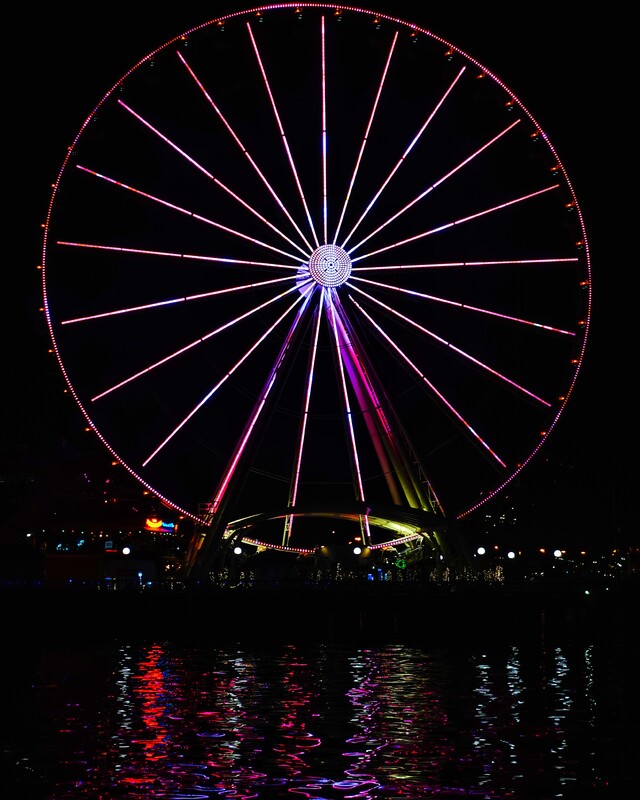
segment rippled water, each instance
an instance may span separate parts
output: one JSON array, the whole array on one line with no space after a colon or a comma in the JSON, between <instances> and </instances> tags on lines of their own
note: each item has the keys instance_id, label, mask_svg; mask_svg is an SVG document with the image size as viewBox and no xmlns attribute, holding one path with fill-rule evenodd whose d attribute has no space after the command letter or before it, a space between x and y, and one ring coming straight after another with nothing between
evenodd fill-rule
<instances>
[{"instance_id":1,"label":"rippled water","mask_svg":"<svg viewBox=\"0 0 640 800\"><path fill-rule=\"evenodd\" d=\"M442 798L462 797L531 799L632 797L637 780L638 648L624 631L616 627L595 637L556 636L551 642L540 629L515 641L468 642L452 633L453 644L376 644L337 642L214 643L210 641L115 640L102 643L31 644L4 656L8 673L3 682L1 796L8 800L82 798L198 799L217 798Z\"/></svg>"}]
</instances>

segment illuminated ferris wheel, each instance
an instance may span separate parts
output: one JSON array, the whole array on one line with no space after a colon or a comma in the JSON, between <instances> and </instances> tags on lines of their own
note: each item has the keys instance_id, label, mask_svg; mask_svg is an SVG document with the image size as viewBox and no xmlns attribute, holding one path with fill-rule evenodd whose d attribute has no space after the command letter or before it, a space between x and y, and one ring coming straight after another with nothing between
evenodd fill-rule
<instances>
[{"instance_id":1,"label":"illuminated ferris wheel","mask_svg":"<svg viewBox=\"0 0 640 800\"><path fill-rule=\"evenodd\" d=\"M508 485L538 452L566 407L584 356L591 302L589 250L581 211L568 176L552 144L530 112L497 76L455 46L415 24L363 9L304 2L254 8L215 19L177 36L135 64L95 106L67 152L52 193L43 246L43 285L47 323L65 380L83 415L108 450L148 490L196 524L190 564L206 563L219 545L239 538L256 546L310 553L323 543L328 527L354 526L364 547L447 550L448 523L468 516Z\"/></svg>"}]
</instances>

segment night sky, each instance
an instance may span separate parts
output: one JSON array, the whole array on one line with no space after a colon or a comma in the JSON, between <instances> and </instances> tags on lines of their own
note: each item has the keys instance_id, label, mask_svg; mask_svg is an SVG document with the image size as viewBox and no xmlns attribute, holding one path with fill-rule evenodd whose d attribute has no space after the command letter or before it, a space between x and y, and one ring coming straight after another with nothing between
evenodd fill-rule
<instances>
[{"instance_id":1,"label":"night sky","mask_svg":"<svg viewBox=\"0 0 640 800\"><path fill-rule=\"evenodd\" d=\"M631 381L630 325L628 314L635 285L618 277L634 267L628 251L620 258L621 240L632 248L633 233L625 232L616 217L623 212L619 188L626 171L624 161L631 124L624 84L618 82L628 66L624 48L613 34L615 23L598 19L556 18L553 5L526 6L531 17L505 16L477 5L463 13L441 7L414 12L412 2L369 7L421 25L466 52L502 79L544 127L568 173L584 215L591 253L593 308L586 357L571 400L552 436L520 478L486 512L506 510L518 517L525 537L554 534L567 543L617 545L633 542L630 464L635 460L633 417L636 403ZM10 104L4 107L11 145L4 153L14 178L4 197L11 197L10 226L5 232L5 373L2 457L4 470L12 471L19 464L62 464L70 451L86 454L88 463L110 462L110 455L84 431L84 420L68 393L55 358L47 352L50 344L41 305L40 271L42 232L50 191L67 149L86 117L111 86L142 57L180 33L219 15L247 7L236 3L190 4L188 8L171 7L149 18L129 16L130 5L117 2L100 8L66 5L64 18L48 7L34 19L18 19L22 54L8 77ZM17 220L18 237L11 228Z\"/></svg>"}]
</instances>

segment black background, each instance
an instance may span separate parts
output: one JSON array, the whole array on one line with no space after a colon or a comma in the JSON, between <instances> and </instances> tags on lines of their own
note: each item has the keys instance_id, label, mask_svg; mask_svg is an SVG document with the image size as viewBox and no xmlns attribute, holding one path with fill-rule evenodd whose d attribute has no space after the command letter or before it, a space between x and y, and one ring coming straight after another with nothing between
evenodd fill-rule
<instances>
[{"instance_id":1,"label":"black background","mask_svg":"<svg viewBox=\"0 0 640 800\"><path fill-rule=\"evenodd\" d=\"M580 545L612 547L637 541L632 513L636 447L636 365L632 335L634 296L637 292L635 228L626 219L633 203L635 155L632 146L635 93L630 75L631 59L625 46L625 20L609 5L605 18L559 13L558 4L531 4L504 11L505 6L417 5L412 2L392 2L368 7L420 25L457 46L501 78L513 90L547 132L570 177L585 218L591 254L593 297L591 327L586 356L572 400L549 441L501 505L511 508L528 534L550 531ZM33 462L55 464L70 450L86 454L87 462L109 458L97 442L88 442L81 415L67 393L55 358L48 353L49 341L41 305L40 271L42 229L52 188L68 146L95 105L122 75L142 57L176 35L210 19L250 5L231 3L188 3L163 7L114 2L105 5L69 4L13 11L5 28L4 159L4 236L2 274L3 318L2 469L7 474Z\"/></svg>"}]
</instances>

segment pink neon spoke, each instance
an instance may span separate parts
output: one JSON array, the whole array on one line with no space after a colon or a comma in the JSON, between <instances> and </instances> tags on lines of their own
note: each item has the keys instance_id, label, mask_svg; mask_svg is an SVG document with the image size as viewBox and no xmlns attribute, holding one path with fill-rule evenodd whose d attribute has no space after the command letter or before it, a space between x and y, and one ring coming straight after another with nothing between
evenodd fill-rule
<instances>
[{"instance_id":1,"label":"pink neon spoke","mask_svg":"<svg viewBox=\"0 0 640 800\"><path fill-rule=\"evenodd\" d=\"M502 373L495 370L454 345L398 311L353 285L349 284L351 288L358 292L383 308L442 344L478 366L544 405L550 408L551 404L512 380L508 378Z\"/></svg>"},{"instance_id":2,"label":"pink neon spoke","mask_svg":"<svg viewBox=\"0 0 640 800\"><path fill-rule=\"evenodd\" d=\"M369 119L348 189L339 220L333 239L333 243L336 243L344 218L363 155L378 104L389 67L398 36L398 31L396 31L389 52Z\"/></svg>"},{"instance_id":3,"label":"pink neon spoke","mask_svg":"<svg viewBox=\"0 0 640 800\"><path fill-rule=\"evenodd\" d=\"M444 396L429 380L382 328L374 321L358 303L354 300L353 302L363 315L395 350L408 365L413 369L429 388L454 415L462 423L465 428L487 451L502 467L506 468L506 464L484 440L480 436Z\"/></svg>"},{"instance_id":4,"label":"pink neon spoke","mask_svg":"<svg viewBox=\"0 0 640 800\"><path fill-rule=\"evenodd\" d=\"M425 197L432 191L477 157L486 149L515 127L521 121L518 119L478 149L422 192L355 245L353 246L352 251L355 250L396 219Z\"/></svg>"},{"instance_id":5,"label":"pink neon spoke","mask_svg":"<svg viewBox=\"0 0 640 800\"><path fill-rule=\"evenodd\" d=\"M344 248L351 237L359 226L366 215L371 209L390 181L402 164L436 114L464 72L466 68L463 66L443 95L416 135L380 187L350 232L341 245Z\"/></svg>"},{"instance_id":6,"label":"pink neon spoke","mask_svg":"<svg viewBox=\"0 0 640 800\"><path fill-rule=\"evenodd\" d=\"M349 400L345 375L345 370L342 353L342 348L337 327L336 313L332 297L334 290L328 296L328 303L330 310L330 321L334 337L334 343L336 351L337 361L339 367L340 381L342 389L345 412L350 434L352 454L357 478L358 488L358 498L361 502L365 500L357 448L353 423L353 416Z\"/></svg>"},{"instance_id":7,"label":"pink neon spoke","mask_svg":"<svg viewBox=\"0 0 640 800\"><path fill-rule=\"evenodd\" d=\"M259 66L270 100L271 104L282 139L297 188L306 213L307 219L317 248L319 243L310 213L307 204L293 159L272 92L250 24L247 22L247 27Z\"/></svg>"},{"instance_id":8,"label":"pink neon spoke","mask_svg":"<svg viewBox=\"0 0 640 800\"><path fill-rule=\"evenodd\" d=\"M235 318L225 323L212 331L174 352L152 364L105 390L92 398L92 401L96 401L167 362L216 335L226 329L231 327L239 322L294 291L300 288L297 285L293 287Z\"/></svg>"},{"instance_id":9,"label":"pink neon spoke","mask_svg":"<svg viewBox=\"0 0 640 800\"><path fill-rule=\"evenodd\" d=\"M355 393L358 400L376 453L385 476L393 475L394 469L390 462L386 448L382 441L382 437L375 425L370 421L374 414L378 419L386 437L386 445L396 450L393 434L380 402L366 373L358 353L354 352L353 341L345 326L343 316L337 315L335 319L339 322L344 344L341 351L344 357L346 367ZM398 504L402 502L396 484L386 479L394 503ZM337 296L334 304L340 309L342 315L344 311Z\"/></svg>"},{"instance_id":10,"label":"pink neon spoke","mask_svg":"<svg viewBox=\"0 0 640 800\"><path fill-rule=\"evenodd\" d=\"M121 100L117 102L150 130L177 152L186 160L194 166L230 196L239 203L262 222L302 253L306 253L301 246L292 240L248 203L201 165L156 128Z\"/></svg>"},{"instance_id":11,"label":"pink neon spoke","mask_svg":"<svg viewBox=\"0 0 640 800\"><path fill-rule=\"evenodd\" d=\"M516 259L503 260L471 261L433 262L418 264L404 264L384 266L367 266L353 267L351 272L378 271L393 271L405 269L455 268L468 267L480 267L502 265L522 265L537 264L560 263L576 263L579 259L575 257L557 258L557 257L552 258Z\"/></svg>"},{"instance_id":12,"label":"pink neon spoke","mask_svg":"<svg viewBox=\"0 0 640 800\"><path fill-rule=\"evenodd\" d=\"M275 191L229 123L208 93L205 88L181 53L177 52L178 56L206 98L246 157L278 205L286 216L309 249L314 249L308 241L301 230L292 217Z\"/></svg>"},{"instance_id":13,"label":"pink neon spoke","mask_svg":"<svg viewBox=\"0 0 640 800\"><path fill-rule=\"evenodd\" d=\"M283 365L295 331L303 315L312 293L310 290L304 298L304 303L299 310L286 338L267 382L266 386L246 429L244 434L228 467L226 474L221 483L211 504L214 515L227 489L259 417L264 407L269 394L275 383L278 376L278 372Z\"/></svg>"},{"instance_id":14,"label":"pink neon spoke","mask_svg":"<svg viewBox=\"0 0 640 800\"><path fill-rule=\"evenodd\" d=\"M252 266L257 266L299 271L300 265L293 266L269 262L235 259L224 257L207 256L194 254L161 251L133 248L64 241L57 241L56 244L60 246L67 246L119 252L146 255L150 255L156 257L166 257L222 263L237 264Z\"/></svg>"},{"instance_id":15,"label":"pink neon spoke","mask_svg":"<svg viewBox=\"0 0 640 800\"><path fill-rule=\"evenodd\" d=\"M445 224L392 244L358 257L351 258L352 262L358 261L364 258L372 256L439 232L455 226L481 217L519 203L533 198L559 188L559 183L522 196L476 213Z\"/></svg>"},{"instance_id":16,"label":"pink neon spoke","mask_svg":"<svg viewBox=\"0 0 640 800\"><path fill-rule=\"evenodd\" d=\"M158 446L148 457L143 463L143 467L147 465L166 445L198 411L235 372L257 348L273 331L285 317L305 296L301 294L281 315L254 343L226 374L196 405L162 442ZM266 399L267 392L263 398Z\"/></svg>"},{"instance_id":17,"label":"pink neon spoke","mask_svg":"<svg viewBox=\"0 0 640 800\"><path fill-rule=\"evenodd\" d=\"M334 304L339 313L335 316L343 338L341 351L348 374L364 415L365 421L369 429L373 444L384 472L391 474L393 469L390 465L386 448L380 446L382 438L375 426L371 427L368 421L370 415L375 414L378 419L386 438L386 446L390 447L400 461L404 460L398 449L394 434L370 379L364 366L360 355L354 347L353 336L348 328L348 317L337 292L333 294ZM442 507L431 484L427 481L429 495L442 512ZM401 503L397 487L393 486L388 481L388 486L395 503ZM402 487L406 500L412 505L406 490Z\"/></svg>"},{"instance_id":18,"label":"pink neon spoke","mask_svg":"<svg viewBox=\"0 0 640 800\"><path fill-rule=\"evenodd\" d=\"M322 316L321 311L324 299L325 289L323 286L320 295L319 308L316 320L313 343L311 353L309 369L307 377L303 415L299 436L290 501L290 506L295 507L297 500L302 457L306 436L310 403L317 353L321 320ZM289 544L294 519L294 515L289 515L286 522L283 544Z\"/></svg>"},{"instance_id":19,"label":"pink neon spoke","mask_svg":"<svg viewBox=\"0 0 640 800\"><path fill-rule=\"evenodd\" d=\"M383 429L389 440L393 438L391 427L383 410L383 406L374 389L371 381L365 370L359 354L355 351L352 335L348 332L345 324L346 314L344 307L341 302L338 294L334 292L333 301L335 308L341 312L336 315L336 321L339 326L344 339L343 352L348 352L354 368L357 372L368 397L371 409L375 412L381 424ZM355 380L352 381L355 390ZM361 410L365 410L364 405Z\"/></svg>"},{"instance_id":20,"label":"pink neon spoke","mask_svg":"<svg viewBox=\"0 0 640 800\"><path fill-rule=\"evenodd\" d=\"M329 290L328 297L328 306L330 310L330 322L334 337L334 343L336 351L336 360L339 368L340 380L342 388L343 400L350 438L351 450L358 488L358 500L364 502L365 498L357 446L353 421L353 414L350 405L345 374L345 367L343 357L342 348L337 326L336 311L332 301L335 290ZM368 518L365 514L364 519L366 542L368 546L371 542L371 536Z\"/></svg>"},{"instance_id":21,"label":"pink neon spoke","mask_svg":"<svg viewBox=\"0 0 640 800\"><path fill-rule=\"evenodd\" d=\"M150 194L90 169L78 165L78 168L103 180L132 192L138 195L195 219L225 231L233 235L279 253L299 262L299 256L292 255L252 237L248 236L228 227L202 216Z\"/></svg>"},{"instance_id":22,"label":"pink neon spoke","mask_svg":"<svg viewBox=\"0 0 640 800\"><path fill-rule=\"evenodd\" d=\"M65 320L60 323L63 325L92 320L106 317L118 315L170 305L197 300L244 290L259 288L276 283L287 282L291 281L292 277L285 277L218 290L175 298L132 307L128 307L92 315Z\"/></svg>"},{"instance_id":23,"label":"pink neon spoke","mask_svg":"<svg viewBox=\"0 0 640 800\"><path fill-rule=\"evenodd\" d=\"M327 214L327 118L326 95L326 70L325 47L325 18L323 14L321 18L321 59L322 81L322 174L323 196L323 219L324 237L323 241L326 245L328 241Z\"/></svg>"},{"instance_id":24,"label":"pink neon spoke","mask_svg":"<svg viewBox=\"0 0 640 800\"><path fill-rule=\"evenodd\" d=\"M382 288L448 305L454 306L462 309L500 318L509 321L542 329L548 331L564 335L575 336L575 332L540 323L474 306L457 301L450 300L440 297L368 279L352 276L352 280L365 283Z\"/></svg>"}]
</instances>

